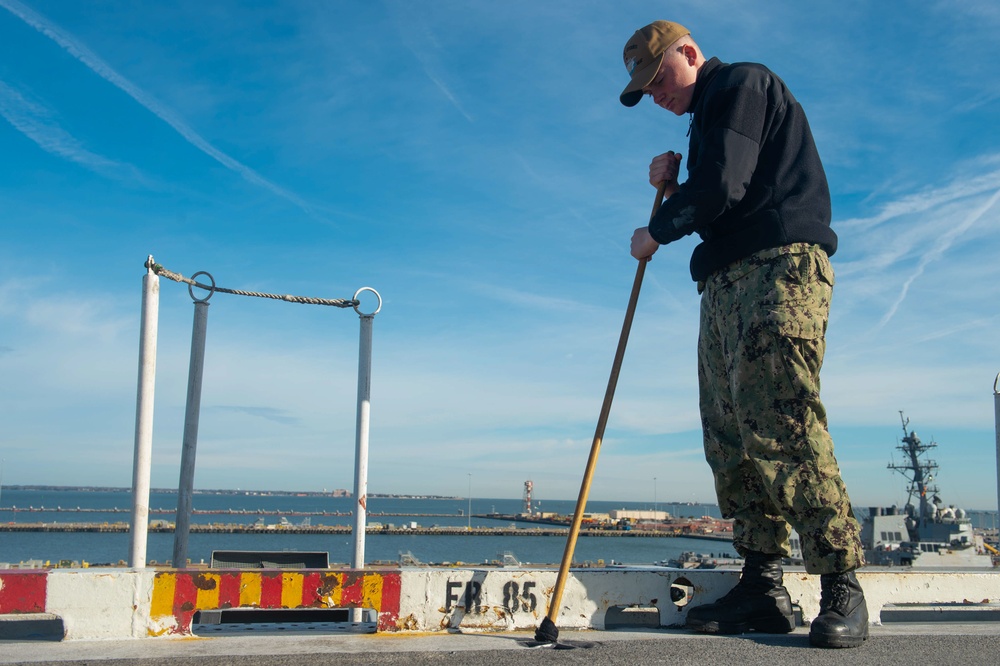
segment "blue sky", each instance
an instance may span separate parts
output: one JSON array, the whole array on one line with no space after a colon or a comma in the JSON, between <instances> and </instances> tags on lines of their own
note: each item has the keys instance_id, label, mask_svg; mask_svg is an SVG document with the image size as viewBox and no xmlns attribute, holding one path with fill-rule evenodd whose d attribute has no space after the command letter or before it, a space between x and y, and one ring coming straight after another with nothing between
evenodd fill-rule
<instances>
[{"instance_id":1,"label":"blue sky","mask_svg":"<svg viewBox=\"0 0 1000 666\"><path fill-rule=\"evenodd\" d=\"M575 499L592 440L635 270L627 249L632 230L647 221L654 194L645 177L650 157L670 149L687 153L686 122L645 102L628 110L617 101L626 80L620 48L636 28L661 17L686 24L709 56L766 63L786 81L809 115L831 185L840 244L823 388L842 471L856 505L904 501L904 479L886 469L901 434L899 409L924 440L934 439L943 500L973 509L997 506L993 382L1000 367L997 333L1000 296L1000 84L996 46L1000 9L995 2L701 2L683 6L645 2L229 2L0 0L0 448L4 484L131 485L141 286L146 255L184 276L206 270L225 288L347 299L363 285L378 289L385 303L374 321L370 490L440 494L515 498L532 478L538 499ZM196 486L317 490L352 486L359 326L355 312L219 294L210 303ZM649 266L590 497L597 500L715 501L698 429L695 363L698 298L686 268L695 238L662 249ZM157 488L177 485L193 310L186 286L163 279L161 285L152 483Z\"/></svg>"}]
</instances>

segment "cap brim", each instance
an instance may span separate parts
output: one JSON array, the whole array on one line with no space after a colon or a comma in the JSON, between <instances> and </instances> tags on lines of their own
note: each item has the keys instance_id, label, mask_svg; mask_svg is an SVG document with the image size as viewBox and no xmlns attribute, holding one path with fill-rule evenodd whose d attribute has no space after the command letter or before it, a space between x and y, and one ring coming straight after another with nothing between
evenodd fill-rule
<instances>
[{"instance_id":1,"label":"cap brim","mask_svg":"<svg viewBox=\"0 0 1000 666\"><path fill-rule=\"evenodd\" d=\"M652 61L648 66L634 73L630 82L620 95L620 102L627 107L632 107L638 104L643 95L643 89L651 83L655 77L660 67L665 56L665 52Z\"/></svg>"}]
</instances>

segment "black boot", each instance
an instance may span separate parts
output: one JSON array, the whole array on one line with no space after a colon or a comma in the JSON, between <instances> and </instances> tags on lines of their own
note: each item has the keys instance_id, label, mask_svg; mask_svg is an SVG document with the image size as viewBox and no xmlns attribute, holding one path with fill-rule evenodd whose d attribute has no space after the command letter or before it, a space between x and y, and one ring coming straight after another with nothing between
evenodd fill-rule
<instances>
[{"instance_id":1,"label":"black boot","mask_svg":"<svg viewBox=\"0 0 1000 666\"><path fill-rule=\"evenodd\" d=\"M810 625L810 644L817 647L836 648L849 648L859 646L868 636L869 617L863 592L852 570L846 573L821 575L821 592L820 613Z\"/></svg>"},{"instance_id":2,"label":"black boot","mask_svg":"<svg viewBox=\"0 0 1000 666\"><path fill-rule=\"evenodd\" d=\"M686 617L686 627L708 633L737 634L752 630L768 633L788 633L794 629L794 619L790 597L783 585L783 575L780 556L751 552L746 557L740 580L730 592L716 602L691 608Z\"/></svg>"}]
</instances>

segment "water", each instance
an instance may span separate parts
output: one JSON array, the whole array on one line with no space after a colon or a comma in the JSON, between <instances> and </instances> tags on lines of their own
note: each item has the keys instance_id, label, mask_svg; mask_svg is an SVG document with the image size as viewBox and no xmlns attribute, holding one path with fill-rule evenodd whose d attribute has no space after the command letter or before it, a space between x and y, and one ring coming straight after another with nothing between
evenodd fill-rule
<instances>
[{"instance_id":1,"label":"water","mask_svg":"<svg viewBox=\"0 0 1000 666\"><path fill-rule=\"evenodd\" d=\"M383 535L372 534L366 537L366 561L397 561L400 553L410 551L420 562L460 562L474 564L496 559L504 551L512 551L523 563L559 563L567 540L561 536ZM0 523L130 522L132 501L129 491L29 490L4 488L0 497ZM195 513L191 522L252 524L262 517L267 524L276 524L283 515L293 523L301 522L309 512L330 514L308 516L312 525L353 525L353 499L313 496L196 493L192 501L195 511L242 510L248 513L232 514ZM129 533L0 532L0 562L71 560L113 564L129 559ZM307 550L328 552L332 563L346 563L352 560L353 544L351 535L290 534L268 531L248 534L189 534L188 554L192 562L210 562L212 550ZM623 563L646 564L675 557L686 550L732 556L731 545L712 541L666 537L580 537L574 552L574 562L614 561ZM470 517L468 498L373 498L368 501L369 522L451 526L493 527L510 525L509 521ZM471 499L472 514L515 514L524 510L521 499ZM147 543L147 560L163 563L172 557L173 533L149 533ZM178 498L173 492L152 492L150 520L173 521ZM654 507L678 517L719 516L718 506L664 502ZM588 512L605 513L613 509L653 510L651 503L592 501L587 504ZM543 500L535 509L567 515L575 509L575 500ZM968 511L975 528L996 528L997 511ZM379 513L412 514L380 517Z\"/></svg>"},{"instance_id":2,"label":"water","mask_svg":"<svg viewBox=\"0 0 1000 666\"><path fill-rule=\"evenodd\" d=\"M522 563L559 563L567 540L561 536L384 535L372 534L366 537L366 561L397 561L400 553L410 551L420 562L460 562L474 564L496 559L504 551L512 551ZM318 496L265 495L197 493L193 499L194 511L236 510L248 513L229 514L195 513L191 522L252 524L262 517L267 524L274 524L284 515L293 523L301 522L307 513L326 513L308 516L312 525L353 525L353 499ZM132 497L125 491L29 490L3 489L0 522L65 523L77 522L102 523L130 522ZM129 533L0 532L0 562L71 560L114 564L129 558ZM212 550L312 550L328 552L332 563L348 563L353 555L353 543L351 535L291 534L270 531L247 534L189 534L188 556L193 562L210 561ZM610 561L647 564L691 551L732 554L731 545L685 538L619 537L580 537L574 552L574 562ZM374 497L368 501L369 522L402 524L414 521L423 526L505 527L510 521L470 517L468 498L431 499ZM472 514L514 514L524 510L520 499L471 499ZM150 496L151 520L173 521L177 500L176 493L154 492ZM173 533L149 533L147 543L147 560L163 562L172 558ZM720 516L715 505L660 503L655 507L681 517ZM587 512L605 513L613 509L653 509L649 503L592 501L587 504ZM536 509L563 514L573 513L576 500L543 500ZM380 517L378 513L412 514Z\"/></svg>"}]
</instances>

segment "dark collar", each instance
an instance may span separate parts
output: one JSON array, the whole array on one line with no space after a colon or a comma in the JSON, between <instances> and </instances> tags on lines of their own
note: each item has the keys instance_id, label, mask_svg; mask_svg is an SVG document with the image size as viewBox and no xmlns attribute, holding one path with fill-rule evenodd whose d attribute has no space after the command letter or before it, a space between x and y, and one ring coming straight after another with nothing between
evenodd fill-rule
<instances>
[{"instance_id":1,"label":"dark collar","mask_svg":"<svg viewBox=\"0 0 1000 666\"><path fill-rule=\"evenodd\" d=\"M717 73L717 71L726 65L716 57L712 57L703 64L697 73L696 84L690 105L686 112L693 113L704 90Z\"/></svg>"}]
</instances>

